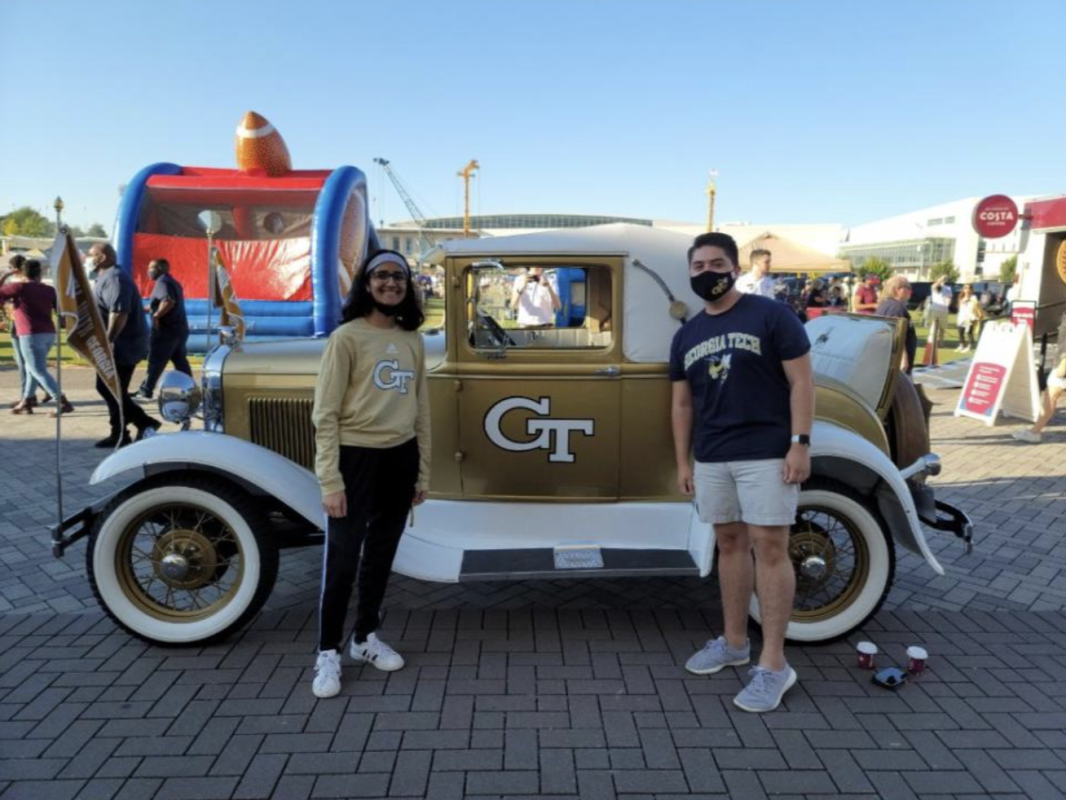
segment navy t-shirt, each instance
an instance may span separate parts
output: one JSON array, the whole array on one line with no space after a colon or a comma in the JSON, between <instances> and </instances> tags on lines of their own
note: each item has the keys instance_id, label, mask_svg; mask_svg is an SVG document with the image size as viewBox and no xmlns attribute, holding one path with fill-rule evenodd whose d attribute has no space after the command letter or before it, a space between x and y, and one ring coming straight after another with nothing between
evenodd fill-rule
<instances>
[{"instance_id":1,"label":"navy t-shirt","mask_svg":"<svg viewBox=\"0 0 1066 800\"><path fill-rule=\"evenodd\" d=\"M790 448L791 432L790 387L781 362L799 358L809 351L810 345L804 327L790 307L770 299L754 295L743 295L732 308L719 316L701 312L678 331L672 343L669 374L672 381L687 380L691 388L694 408L694 448L696 460L703 463L731 461L784 458Z\"/></svg>"},{"instance_id":2,"label":"navy t-shirt","mask_svg":"<svg viewBox=\"0 0 1066 800\"><path fill-rule=\"evenodd\" d=\"M170 299L174 304L170 310L159 319L159 325L160 333L177 336L187 336L189 333L182 286L170 274L162 274L155 283L150 299L153 313L164 300Z\"/></svg>"},{"instance_id":3,"label":"navy t-shirt","mask_svg":"<svg viewBox=\"0 0 1066 800\"><path fill-rule=\"evenodd\" d=\"M148 333L141 300L136 286L128 275L118 266L113 266L98 275L94 285L94 295L106 328L110 312L128 314L127 322L113 344L116 363L122 365L135 364L146 356L148 344Z\"/></svg>"}]
</instances>

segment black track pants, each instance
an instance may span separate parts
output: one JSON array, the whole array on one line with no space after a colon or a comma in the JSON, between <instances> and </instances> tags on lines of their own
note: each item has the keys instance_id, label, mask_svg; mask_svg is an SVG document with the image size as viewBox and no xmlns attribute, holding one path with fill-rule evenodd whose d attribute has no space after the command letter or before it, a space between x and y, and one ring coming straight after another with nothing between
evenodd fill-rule
<instances>
[{"instance_id":1,"label":"black track pants","mask_svg":"<svg viewBox=\"0 0 1066 800\"><path fill-rule=\"evenodd\" d=\"M358 574L358 602L355 629L355 640L362 641L379 627L381 605L386 591L394 558L412 502L419 469L419 452L416 439L394 448L382 449L340 446L340 471L346 487L347 517L329 519L323 558L323 580L319 618L319 650L341 650L343 645L345 616L355 580Z\"/></svg>"}]
</instances>

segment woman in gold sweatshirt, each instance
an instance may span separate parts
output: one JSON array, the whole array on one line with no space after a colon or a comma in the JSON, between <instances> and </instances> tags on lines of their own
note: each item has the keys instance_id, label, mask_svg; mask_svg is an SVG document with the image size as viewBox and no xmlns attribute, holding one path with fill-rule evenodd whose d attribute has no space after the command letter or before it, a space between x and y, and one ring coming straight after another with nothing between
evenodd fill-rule
<instances>
[{"instance_id":1,"label":"woman in gold sweatshirt","mask_svg":"<svg viewBox=\"0 0 1066 800\"><path fill-rule=\"evenodd\" d=\"M340 691L345 614L358 573L358 606L350 653L354 660L389 672L404 667L403 658L375 635L394 557L411 507L424 502L429 482L430 418L422 336L416 331L424 321L405 257L393 251L380 251L368 259L356 277L343 313L343 323L333 332L323 354L315 395L313 419L316 430L316 471L328 520L319 615L319 649L312 692L319 697L332 697Z\"/></svg>"}]
</instances>

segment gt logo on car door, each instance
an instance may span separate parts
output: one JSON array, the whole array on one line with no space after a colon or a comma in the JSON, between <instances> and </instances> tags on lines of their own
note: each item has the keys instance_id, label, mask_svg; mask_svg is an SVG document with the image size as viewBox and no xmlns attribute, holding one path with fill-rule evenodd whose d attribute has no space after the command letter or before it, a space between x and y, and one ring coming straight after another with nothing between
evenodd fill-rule
<instances>
[{"instance_id":1,"label":"gt logo on car door","mask_svg":"<svg viewBox=\"0 0 1066 800\"><path fill-rule=\"evenodd\" d=\"M540 449L550 451L547 461L559 463L575 463L575 455L570 452L570 434L577 431L588 437L594 434L594 420L560 419L545 419L529 418L526 423L526 433L537 438L522 443L508 438L501 430L502 418L509 412L516 409L530 410L544 418L550 414L551 398L543 397L538 400L522 397L509 397L493 405L485 416L484 429L491 442L502 449L514 452L522 452Z\"/></svg>"}]
</instances>

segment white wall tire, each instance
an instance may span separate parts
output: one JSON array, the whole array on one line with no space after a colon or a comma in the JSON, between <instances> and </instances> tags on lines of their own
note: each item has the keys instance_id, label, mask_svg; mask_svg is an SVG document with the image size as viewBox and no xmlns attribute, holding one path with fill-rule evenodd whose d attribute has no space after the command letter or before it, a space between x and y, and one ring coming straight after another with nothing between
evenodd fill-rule
<instances>
[{"instance_id":1,"label":"white wall tire","mask_svg":"<svg viewBox=\"0 0 1066 800\"><path fill-rule=\"evenodd\" d=\"M222 638L241 626L261 608L277 577L277 549L256 537L267 527L251 497L222 481L174 476L132 486L114 499L96 522L87 551L88 574L95 595L107 614L126 631L150 643L162 645L199 645Z\"/></svg>"},{"instance_id":2,"label":"white wall tire","mask_svg":"<svg viewBox=\"0 0 1066 800\"><path fill-rule=\"evenodd\" d=\"M894 577L895 551L883 523L872 504L844 485L824 479L811 479L801 491L796 523L790 531L790 555L797 572L797 589L793 612L786 631L786 639L798 643L827 642L844 637L859 628L876 613L886 598ZM827 576L814 580L804 571L804 561L811 556L828 564ZM758 600L753 596L749 613L756 623L761 623Z\"/></svg>"}]
</instances>

